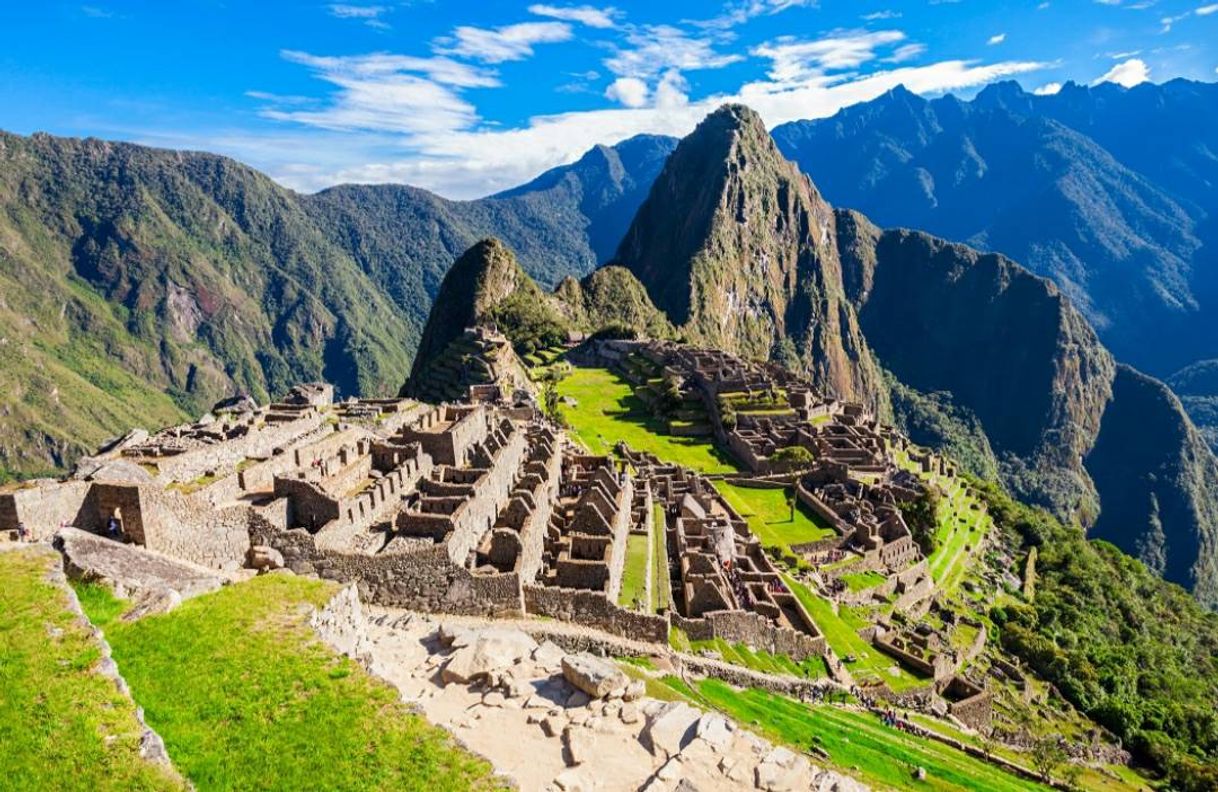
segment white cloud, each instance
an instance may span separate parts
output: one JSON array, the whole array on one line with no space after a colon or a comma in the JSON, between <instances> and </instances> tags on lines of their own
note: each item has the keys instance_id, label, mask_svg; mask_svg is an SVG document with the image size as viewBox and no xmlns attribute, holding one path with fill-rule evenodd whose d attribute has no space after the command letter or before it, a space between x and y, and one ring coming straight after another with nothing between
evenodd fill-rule
<instances>
[{"instance_id":1,"label":"white cloud","mask_svg":"<svg viewBox=\"0 0 1218 792\"><path fill-rule=\"evenodd\" d=\"M732 0L725 5L721 14L708 20L689 20L689 23L701 28L725 30L732 28L758 16L777 14L790 9L814 7L818 6L818 0Z\"/></svg>"},{"instance_id":2,"label":"white cloud","mask_svg":"<svg viewBox=\"0 0 1218 792\"><path fill-rule=\"evenodd\" d=\"M370 134L377 147L361 149L353 142L345 143L348 160L343 166L328 165L319 169L298 169L293 164L308 159L306 143L276 151L258 163L283 182L299 189L314 189L342 182L401 182L421 186L454 198L476 197L515 186L556 165L572 162L597 142L611 144L642 132L683 136L716 107L725 102L744 102L758 111L769 126L797 119L825 117L848 105L871 100L901 83L918 93L935 93L978 86L995 80L1044 68L1052 64L1013 61L984 65L966 61L948 61L893 69L850 80L822 77L791 85L768 81L746 84L737 91L689 102L675 73L664 73L649 105L533 117L523 126L511 129L479 128L472 119L464 128L449 128L431 132L406 131L407 139L393 146L384 146L385 135ZM328 149L320 160L327 163L339 154Z\"/></svg>"},{"instance_id":3,"label":"white cloud","mask_svg":"<svg viewBox=\"0 0 1218 792\"><path fill-rule=\"evenodd\" d=\"M631 29L626 36L626 47L619 47L603 63L613 74L648 79L654 78L671 69L687 70L716 69L743 60L743 56L716 52L714 37L702 36L691 36L685 31L671 25L654 25Z\"/></svg>"},{"instance_id":4,"label":"white cloud","mask_svg":"<svg viewBox=\"0 0 1218 792\"><path fill-rule=\"evenodd\" d=\"M609 85L604 94L606 98L619 103L626 107L637 108L645 105L648 97L649 91L647 84L643 80L633 77L619 77Z\"/></svg>"},{"instance_id":5,"label":"white cloud","mask_svg":"<svg viewBox=\"0 0 1218 792\"><path fill-rule=\"evenodd\" d=\"M989 37L987 41L987 45L991 46L998 45L1004 42L1006 38L1006 33L1000 33Z\"/></svg>"},{"instance_id":6,"label":"white cloud","mask_svg":"<svg viewBox=\"0 0 1218 792\"><path fill-rule=\"evenodd\" d=\"M604 29L615 27L615 17L619 16L621 12L612 7L598 8L587 5L562 7L543 4L530 5L528 11L532 14L570 22L576 22L590 27Z\"/></svg>"},{"instance_id":7,"label":"white cloud","mask_svg":"<svg viewBox=\"0 0 1218 792\"><path fill-rule=\"evenodd\" d=\"M1091 84L1096 85L1107 82L1111 82L1127 87L1132 87L1148 80L1150 75L1149 67L1142 59L1132 58L1114 66L1106 73Z\"/></svg>"},{"instance_id":8,"label":"white cloud","mask_svg":"<svg viewBox=\"0 0 1218 792\"><path fill-rule=\"evenodd\" d=\"M901 12L893 10L883 10L863 15L861 18L867 21L889 20L894 19L901 18Z\"/></svg>"},{"instance_id":9,"label":"white cloud","mask_svg":"<svg viewBox=\"0 0 1218 792\"><path fill-rule=\"evenodd\" d=\"M852 69L877 58L876 51L879 47L904 40L905 35L898 30L872 32L858 31L843 31L825 38L803 41L787 36L754 48L750 54L772 61L767 75L777 83L789 83L821 76L827 72Z\"/></svg>"},{"instance_id":10,"label":"white cloud","mask_svg":"<svg viewBox=\"0 0 1218 792\"><path fill-rule=\"evenodd\" d=\"M925 45L920 43L910 43L896 48L891 55L883 59L885 63L899 64L912 59L924 53L927 49Z\"/></svg>"},{"instance_id":11,"label":"white cloud","mask_svg":"<svg viewBox=\"0 0 1218 792\"><path fill-rule=\"evenodd\" d=\"M1211 4L1196 8L1194 13L1200 16L1207 16L1218 12L1218 4Z\"/></svg>"},{"instance_id":12,"label":"white cloud","mask_svg":"<svg viewBox=\"0 0 1218 792\"><path fill-rule=\"evenodd\" d=\"M317 56L294 50L283 50L280 55L288 61L308 66L322 73L348 75L355 78L373 78L389 76L399 72L421 73L437 83L461 88L494 87L500 85L496 72L488 68L474 66L441 56L425 58L387 53L374 53L366 55L337 57Z\"/></svg>"},{"instance_id":13,"label":"white cloud","mask_svg":"<svg viewBox=\"0 0 1218 792\"><path fill-rule=\"evenodd\" d=\"M381 18L390 10L386 7L381 5L364 6L349 4L338 3L327 6L331 15L343 19L351 19L358 20L371 27L378 28L386 28L390 26Z\"/></svg>"},{"instance_id":14,"label":"white cloud","mask_svg":"<svg viewBox=\"0 0 1218 792\"><path fill-rule=\"evenodd\" d=\"M1039 87L1033 90L1033 94L1040 96L1054 95L1060 92L1063 86L1060 82L1050 82Z\"/></svg>"},{"instance_id":15,"label":"white cloud","mask_svg":"<svg viewBox=\"0 0 1218 792\"><path fill-rule=\"evenodd\" d=\"M312 68L317 77L336 86L338 90L324 106L308 109L290 109L293 105L272 99L260 112L265 117L330 130L388 132L416 135L470 128L478 119L475 108L456 93L460 87L488 87L497 83L493 77L472 67L442 58L416 58L386 54L346 57L321 57L295 51L284 51L283 58Z\"/></svg>"},{"instance_id":16,"label":"white cloud","mask_svg":"<svg viewBox=\"0 0 1218 792\"><path fill-rule=\"evenodd\" d=\"M533 55L533 45L566 41L573 37L572 26L563 22L526 22L490 29L467 26L460 26L454 29L453 35L436 41L438 52L468 57L489 63L522 60Z\"/></svg>"}]
</instances>

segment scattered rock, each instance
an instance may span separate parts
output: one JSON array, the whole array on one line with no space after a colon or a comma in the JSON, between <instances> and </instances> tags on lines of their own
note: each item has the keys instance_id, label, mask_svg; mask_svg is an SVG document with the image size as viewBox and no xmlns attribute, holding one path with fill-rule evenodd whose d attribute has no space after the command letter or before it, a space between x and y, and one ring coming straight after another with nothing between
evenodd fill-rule
<instances>
[{"instance_id":1,"label":"scattered rock","mask_svg":"<svg viewBox=\"0 0 1218 792\"><path fill-rule=\"evenodd\" d=\"M493 674L509 667L522 658L529 656L536 647L535 641L525 633L514 629L492 628L466 634L469 644L457 650L451 655L441 671L441 678L444 683L468 683L484 679Z\"/></svg>"},{"instance_id":2,"label":"scattered rock","mask_svg":"<svg viewBox=\"0 0 1218 792\"><path fill-rule=\"evenodd\" d=\"M496 690L492 690L484 695L482 701L483 705L490 707L500 708L504 706L506 700L504 694Z\"/></svg>"},{"instance_id":3,"label":"scattered rock","mask_svg":"<svg viewBox=\"0 0 1218 792\"><path fill-rule=\"evenodd\" d=\"M587 693L580 690L575 690L566 700L565 705L568 709L585 707L589 704L591 700Z\"/></svg>"},{"instance_id":4,"label":"scattered rock","mask_svg":"<svg viewBox=\"0 0 1218 792\"><path fill-rule=\"evenodd\" d=\"M556 737L562 734L567 725L566 719L559 716L555 716L551 715L546 717L541 723L542 731L549 737Z\"/></svg>"},{"instance_id":5,"label":"scattered rock","mask_svg":"<svg viewBox=\"0 0 1218 792\"><path fill-rule=\"evenodd\" d=\"M150 588L144 590L138 595L132 608L123 615L122 621L134 621L149 615L168 613L182 603L182 597L176 590L169 588Z\"/></svg>"},{"instance_id":6,"label":"scattered rock","mask_svg":"<svg viewBox=\"0 0 1218 792\"><path fill-rule=\"evenodd\" d=\"M624 704L619 714L623 723L629 725L637 723L640 719L640 715L637 707L631 703Z\"/></svg>"},{"instance_id":7,"label":"scattered rock","mask_svg":"<svg viewBox=\"0 0 1218 792\"><path fill-rule=\"evenodd\" d=\"M603 698L616 689L625 688L628 682L626 675L612 662L587 653L570 654L562 658L561 665L564 677L572 686L586 693L590 698Z\"/></svg>"},{"instance_id":8,"label":"scattered rock","mask_svg":"<svg viewBox=\"0 0 1218 792\"><path fill-rule=\"evenodd\" d=\"M683 702L668 702L656 710L655 715L648 715L648 721L640 735L640 741L654 756L675 756L695 735L696 724L701 716L699 711Z\"/></svg>"},{"instance_id":9,"label":"scattered rock","mask_svg":"<svg viewBox=\"0 0 1218 792\"><path fill-rule=\"evenodd\" d=\"M590 792L594 787L579 772L572 768L561 773L555 778L554 783L557 788L563 792Z\"/></svg>"},{"instance_id":10,"label":"scattered rock","mask_svg":"<svg viewBox=\"0 0 1218 792\"><path fill-rule=\"evenodd\" d=\"M271 547L263 545L255 545L250 547L247 553L247 562L249 566L260 571L266 571L283 568L285 564L283 555L277 550Z\"/></svg>"},{"instance_id":11,"label":"scattered rock","mask_svg":"<svg viewBox=\"0 0 1218 792\"><path fill-rule=\"evenodd\" d=\"M575 766L587 762L596 754L596 736L588 729L576 726L569 726L563 733L566 752L565 756L569 765Z\"/></svg>"},{"instance_id":12,"label":"scattered rock","mask_svg":"<svg viewBox=\"0 0 1218 792\"><path fill-rule=\"evenodd\" d=\"M560 669L562 661L567 653L551 641L546 640L533 652L532 659L540 666L549 671L556 671Z\"/></svg>"},{"instance_id":13,"label":"scattered rock","mask_svg":"<svg viewBox=\"0 0 1218 792\"><path fill-rule=\"evenodd\" d=\"M628 702L635 701L644 697L646 693L646 684L641 680L636 680L628 684L622 695L623 700Z\"/></svg>"},{"instance_id":14,"label":"scattered rock","mask_svg":"<svg viewBox=\"0 0 1218 792\"><path fill-rule=\"evenodd\" d=\"M718 751L725 751L731 745L733 728L730 722L722 716L717 714L705 714L699 720L696 727L696 735Z\"/></svg>"}]
</instances>

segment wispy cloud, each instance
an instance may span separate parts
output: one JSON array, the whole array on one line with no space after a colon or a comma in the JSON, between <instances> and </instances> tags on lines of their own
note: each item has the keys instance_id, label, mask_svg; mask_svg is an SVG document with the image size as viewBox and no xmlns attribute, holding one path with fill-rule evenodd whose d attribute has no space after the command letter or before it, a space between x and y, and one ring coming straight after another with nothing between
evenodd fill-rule
<instances>
[{"instance_id":1,"label":"wispy cloud","mask_svg":"<svg viewBox=\"0 0 1218 792\"><path fill-rule=\"evenodd\" d=\"M715 37L702 35L692 35L677 27L669 25L650 25L632 29L626 36L624 44L616 47L614 53L603 62L614 75L650 79L673 69L684 71L721 68L744 59L742 55L717 52Z\"/></svg>"},{"instance_id":2,"label":"wispy cloud","mask_svg":"<svg viewBox=\"0 0 1218 792\"><path fill-rule=\"evenodd\" d=\"M1150 76L1150 69L1143 60L1136 58L1131 58L1114 66L1102 76L1094 81L1092 85L1098 85L1107 82L1118 84L1127 87L1132 87L1148 80Z\"/></svg>"},{"instance_id":3,"label":"wispy cloud","mask_svg":"<svg viewBox=\"0 0 1218 792\"><path fill-rule=\"evenodd\" d=\"M1054 95L1060 92L1063 86L1061 82L1050 82L1039 87L1033 90L1033 94L1040 96L1045 96Z\"/></svg>"},{"instance_id":4,"label":"wispy cloud","mask_svg":"<svg viewBox=\"0 0 1218 792\"><path fill-rule=\"evenodd\" d=\"M1003 43L1006 39L1006 33L999 33L989 37L986 42L988 46L995 46Z\"/></svg>"},{"instance_id":5,"label":"wispy cloud","mask_svg":"<svg viewBox=\"0 0 1218 792\"><path fill-rule=\"evenodd\" d=\"M327 6L330 15L342 19L358 20L371 27L384 29L389 27L388 23L383 20L383 16L389 12L390 8L380 5L360 5L338 3Z\"/></svg>"},{"instance_id":6,"label":"wispy cloud","mask_svg":"<svg viewBox=\"0 0 1218 792\"><path fill-rule=\"evenodd\" d=\"M82 5L79 10L84 16L92 18L101 19L113 18L115 16L114 12L108 9L92 5Z\"/></svg>"},{"instance_id":7,"label":"wispy cloud","mask_svg":"<svg viewBox=\"0 0 1218 792\"><path fill-rule=\"evenodd\" d=\"M523 60L534 54L533 46L537 44L563 42L571 39L574 35L571 26L564 22L524 22L491 29L468 26L455 27L452 35L436 40L437 52L471 58L488 63Z\"/></svg>"},{"instance_id":8,"label":"wispy cloud","mask_svg":"<svg viewBox=\"0 0 1218 792\"><path fill-rule=\"evenodd\" d=\"M888 9L865 14L861 18L866 21L874 21L898 19L902 17L902 13L895 10Z\"/></svg>"},{"instance_id":9,"label":"wispy cloud","mask_svg":"<svg viewBox=\"0 0 1218 792\"><path fill-rule=\"evenodd\" d=\"M328 130L390 132L409 135L428 134L468 128L478 121L477 109L458 95L459 88L490 87L498 84L492 74L443 58L422 58L385 54L348 57L324 57L296 51L286 51L281 54L287 60L310 67L318 78L336 86L337 92L321 107L306 109L293 109L272 98L261 112L264 117Z\"/></svg>"},{"instance_id":10,"label":"wispy cloud","mask_svg":"<svg viewBox=\"0 0 1218 792\"><path fill-rule=\"evenodd\" d=\"M576 22L593 28L606 29L615 27L617 18L623 14L614 7L599 8L587 5L575 6L557 6L542 4L536 4L528 7L529 13L540 16L571 22Z\"/></svg>"},{"instance_id":11,"label":"wispy cloud","mask_svg":"<svg viewBox=\"0 0 1218 792\"><path fill-rule=\"evenodd\" d=\"M853 69L878 57L876 52L879 47L904 40L906 35L902 31L888 30L884 31L843 31L821 39L801 40L788 36L755 47L751 52L754 56L769 59L772 65L768 72L770 79L778 83L789 83L823 76L826 72Z\"/></svg>"},{"instance_id":12,"label":"wispy cloud","mask_svg":"<svg viewBox=\"0 0 1218 792\"><path fill-rule=\"evenodd\" d=\"M730 0L724 6L721 13L709 19L699 20L688 20L690 24L700 28L725 30L745 23L758 16L777 14L795 8L813 8L819 5L818 0Z\"/></svg>"}]
</instances>

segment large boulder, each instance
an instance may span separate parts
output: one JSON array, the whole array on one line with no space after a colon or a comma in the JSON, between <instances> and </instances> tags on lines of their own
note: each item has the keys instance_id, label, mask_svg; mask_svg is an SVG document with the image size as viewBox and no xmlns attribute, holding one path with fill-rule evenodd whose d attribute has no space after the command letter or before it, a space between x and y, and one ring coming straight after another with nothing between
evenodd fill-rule
<instances>
[{"instance_id":1,"label":"large boulder","mask_svg":"<svg viewBox=\"0 0 1218 792\"><path fill-rule=\"evenodd\" d=\"M256 545L250 547L247 553L247 563L251 568L261 571L266 571L285 568L285 561L283 555L273 547L262 545Z\"/></svg>"},{"instance_id":2,"label":"large boulder","mask_svg":"<svg viewBox=\"0 0 1218 792\"><path fill-rule=\"evenodd\" d=\"M441 670L441 679L446 683L469 683L507 669L522 659L529 657L538 646L532 637L519 630L506 628L491 628L466 633L463 637L468 643L455 651Z\"/></svg>"},{"instance_id":3,"label":"large boulder","mask_svg":"<svg viewBox=\"0 0 1218 792\"><path fill-rule=\"evenodd\" d=\"M625 674L612 662L588 653L578 653L563 657L561 664L564 677L572 686L586 693L593 698L603 698L612 691L625 688L629 681Z\"/></svg>"},{"instance_id":4,"label":"large boulder","mask_svg":"<svg viewBox=\"0 0 1218 792\"><path fill-rule=\"evenodd\" d=\"M152 552L135 545L124 544L73 528L61 528L55 536L55 546L63 553L65 571L74 579L103 582L111 586L120 598L138 597L145 591L173 590L183 599L219 589L226 581L220 573L197 565Z\"/></svg>"},{"instance_id":5,"label":"large boulder","mask_svg":"<svg viewBox=\"0 0 1218 792\"><path fill-rule=\"evenodd\" d=\"M697 725L702 715L700 711L683 702L669 702L656 709L650 716L640 735L640 741L653 755L667 758L676 755L694 739Z\"/></svg>"}]
</instances>

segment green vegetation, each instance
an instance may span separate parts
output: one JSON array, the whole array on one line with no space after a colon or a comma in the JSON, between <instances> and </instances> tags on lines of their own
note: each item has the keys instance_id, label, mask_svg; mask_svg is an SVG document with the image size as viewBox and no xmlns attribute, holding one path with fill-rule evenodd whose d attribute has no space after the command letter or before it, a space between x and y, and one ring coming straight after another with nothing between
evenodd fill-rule
<instances>
[{"instance_id":1,"label":"green vegetation","mask_svg":"<svg viewBox=\"0 0 1218 792\"><path fill-rule=\"evenodd\" d=\"M858 635L858 631L867 625L844 608L839 612L834 612L832 603L810 591L807 587L789 575L783 574L784 582L804 607L826 639L830 647L858 682L877 680L882 681L897 692L925 686L929 681L897 665L895 661L880 652Z\"/></svg>"},{"instance_id":2,"label":"green vegetation","mask_svg":"<svg viewBox=\"0 0 1218 792\"><path fill-rule=\"evenodd\" d=\"M632 533L627 535L626 557L624 565L618 602L625 607L651 611L653 598L648 593L648 556L652 552L651 543L646 535Z\"/></svg>"},{"instance_id":3,"label":"green vegetation","mask_svg":"<svg viewBox=\"0 0 1218 792\"><path fill-rule=\"evenodd\" d=\"M3 787L11 789L80 790L157 790L184 789L183 783L139 757L140 728L135 715L135 703L121 695L112 682L95 671L102 655L97 640L69 608L68 593L45 579L60 563L59 555L44 547L0 552L0 698L0 739L4 747Z\"/></svg>"},{"instance_id":4,"label":"green vegetation","mask_svg":"<svg viewBox=\"0 0 1218 792\"><path fill-rule=\"evenodd\" d=\"M573 433L590 452L598 454L611 454L617 441L622 440L636 450L653 453L662 459L684 465L704 473L720 473L737 471L728 456L701 438L674 437L666 433L666 428L634 394L629 384L619 376L604 369L590 368L575 368L557 386L558 393L566 400L574 400L575 404L563 404L560 408L564 419Z\"/></svg>"},{"instance_id":5,"label":"green vegetation","mask_svg":"<svg viewBox=\"0 0 1218 792\"><path fill-rule=\"evenodd\" d=\"M787 675L811 679L818 679L828 675L828 669L822 656L812 657L798 663L785 655L775 655L763 650L752 650L743 643L730 643L720 637L704 641L692 641L685 638L682 650L697 652L706 650L716 653L725 661L763 673L779 675Z\"/></svg>"},{"instance_id":6,"label":"green vegetation","mask_svg":"<svg viewBox=\"0 0 1218 792\"><path fill-rule=\"evenodd\" d=\"M998 792L1048 789L1041 785L1022 779L946 745L885 726L877 717L868 713L826 705L809 706L769 692L755 689L737 690L718 680L708 679L700 682L693 696L773 740L804 750L823 750L837 768L846 769L865 782L881 788L947 790L984 790ZM920 766L926 770L926 781L916 781L915 772Z\"/></svg>"},{"instance_id":7,"label":"green vegetation","mask_svg":"<svg viewBox=\"0 0 1218 792\"><path fill-rule=\"evenodd\" d=\"M654 526L652 534L652 610L657 612L672 608L672 592L667 550L666 523L662 505L658 501L653 504L653 514Z\"/></svg>"},{"instance_id":8,"label":"green vegetation","mask_svg":"<svg viewBox=\"0 0 1218 792\"><path fill-rule=\"evenodd\" d=\"M850 591L854 592L863 591L877 586L885 582L885 576L875 571L863 571L865 572L848 573L841 575L840 578Z\"/></svg>"},{"instance_id":9,"label":"green vegetation","mask_svg":"<svg viewBox=\"0 0 1218 792\"><path fill-rule=\"evenodd\" d=\"M763 546L779 548L784 554L791 554L790 546L815 542L834 536L835 532L805 506L796 502L793 510L789 489L747 487L720 481L715 483L716 488L736 511L747 520L751 531L758 537Z\"/></svg>"},{"instance_id":10,"label":"green vegetation","mask_svg":"<svg viewBox=\"0 0 1218 792\"><path fill-rule=\"evenodd\" d=\"M355 662L336 656L313 636L304 619L306 608L323 604L336 590L335 585L313 579L274 575L256 578L189 601L167 615L149 617L128 624L113 619L117 608L98 590L82 589L88 612L104 630L138 703L144 707L149 724L161 734L178 768L201 790L295 788L338 790L393 789L459 790L494 787L488 765L457 748L441 729L431 726L399 702L395 691L366 674Z\"/></svg>"},{"instance_id":11,"label":"green vegetation","mask_svg":"<svg viewBox=\"0 0 1218 792\"><path fill-rule=\"evenodd\" d=\"M548 300L537 289L517 289L499 302L490 312L498 327L510 340L517 353L523 356L532 355L537 352L557 347L566 341L569 332L566 324L553 308Z\"/></svg>"},{"instance_id":12,"label":"green vegetation","mask_svg":"<svg viewBox=\"0 0 1218 792\"><path fill-rule=\"evenodd\" d=\"M1066 527L1046 512L1020 504L991 484L976 482L998 527L1017 536L1025 552L1037 547L1035 598L1030 603L1011 599L989 611L1003 647L1023 659L1035 672L1054 684L1071 703L1119 736L1136 757L1162 770L1176 789L1196 792L1218 788L1218 657L1218 615L1205 612L1183 589L1154 577L1144 565L1103 542L1089 542L1075 529Z\"/></svg>"}]
</instances>

